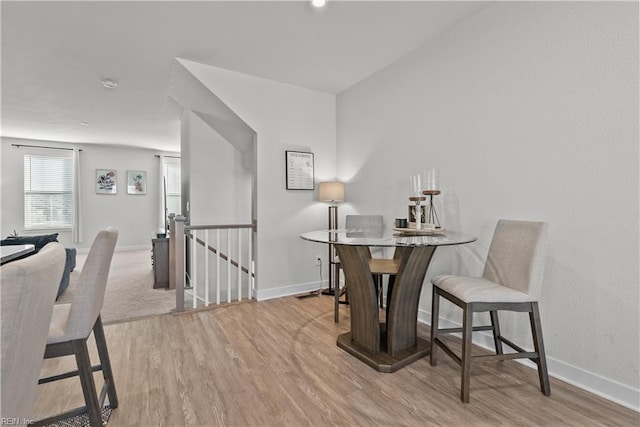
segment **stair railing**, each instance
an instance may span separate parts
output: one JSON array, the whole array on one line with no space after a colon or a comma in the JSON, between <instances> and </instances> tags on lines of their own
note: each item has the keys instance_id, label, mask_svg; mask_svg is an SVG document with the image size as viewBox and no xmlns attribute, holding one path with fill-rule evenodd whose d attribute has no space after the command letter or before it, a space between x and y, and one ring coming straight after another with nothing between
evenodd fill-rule
<instances>
[{"instance_id":1,"label":"stair railing","mask_svg":"<svg viewBox=\"0 0 640 427\"><path fill-rule=\"evenodd\" d=\"M220 304L254 298L255 284L253 242L256 229L255 224L193 225L185 225L186 217L170 215L170 248L169 252L170 262L170 288L176 288L176 312L185 311L185 301L194 309L200 306L206 307L212 304Z\"/></svg>"}]
</instances>

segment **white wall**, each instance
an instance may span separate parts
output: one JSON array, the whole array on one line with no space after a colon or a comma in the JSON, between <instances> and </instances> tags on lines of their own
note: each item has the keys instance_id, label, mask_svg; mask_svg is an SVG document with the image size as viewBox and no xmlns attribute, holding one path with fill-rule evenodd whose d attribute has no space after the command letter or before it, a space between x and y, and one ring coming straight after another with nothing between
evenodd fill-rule
<instances>
[{"instance_id":1,"label":"white wall","mask_svg":"<svg viewBox=\"0 0 640 427\"><path fill-rule=\"evenodd\" d=\"M640 379L639 252L638 97L638 4L597 2L497 2L445 32L430 43L337 96L337 153L339 177L348 180L348 200L362 212L382 213L389 222L406 211L409 175L433 166L440 168L443 193L438 199L444 227L476 234L478 242L464 247L439 249L426 277L445 272L480 275L497 218L544 220L550 223L550 246L540 307L551 372L638 410ZM504 330L529 342L526 317L505 316ZM420 307L425 321L430 310L431 285L426 282ZM451 320L459 321L458 313L450 307L443 313Z\"/></svg>"},{"instance_id":2,"label":"white wall","mask_svg":"<svg viewBox=\"0 0 640 427\"><path fill-rule=\"evenodd\" d=\"M285 190L285 150L313 151L315 158L316 182L335 178L335 96L284 84L197 63L181 60L180 62L257 133L257 275L258 299L262 299L317 288L320 274L315 264L315 254L325 254L327 248L300 240L299 235L306 231L326 227L326 205L317 201L317 191Z\"/></svg>"},{"instance_id":3,"label":"white wall","mask_svg":"<svg viewBox=\"0 0 640 427\"><path fill-rule=\"evenodd\" d=\"M157 230L159 198L158 179L159 169L155 151L115 146L107 146L83 144L77 146L82 148L81 159L83 223L83 243L72 243L71 231L59 231L59 239L65 246L85 249L89 247L98 231L108 226L116 226L119 230L119 238L117 247L121 249L146 248L151 246L151 239ZM27 149L11 147L11 143L18 144L70 147L75 145L48 141L34 141L18 139L2 138L1 203L1 234L3 238L15 229L20 234L42 234L46 232L33 232L27 233L23 231L24 206L23 197L23 157ZM113 195L96 194L94 183L96 169L117 169L117 194ZM126 170L142 170L147 172L147 195L128 195L126 188Z\"/></svg>"},{"instance_id":4,"label":"white wall","mask_svg":"<svg viewBox=\"0 0 640 427\"><path fill-rule=\"evenodd\" d=\"M190 189L190 219L192 225L226 224L251 224L251 170L245 169L242 165L242 154L232 146L220 135L194 113L189 113Z\"/></svg>"}]
</instances>

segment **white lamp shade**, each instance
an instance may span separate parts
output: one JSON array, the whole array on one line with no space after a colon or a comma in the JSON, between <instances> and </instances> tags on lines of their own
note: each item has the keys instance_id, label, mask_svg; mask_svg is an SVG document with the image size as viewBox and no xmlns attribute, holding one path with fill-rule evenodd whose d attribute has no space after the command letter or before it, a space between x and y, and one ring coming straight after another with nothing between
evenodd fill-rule
<instances>
[{"instance_id":1,"label":"white lamp shade","mask_svg":"<svg viewBox=\"0 0 640 427\"><path fill-rule=\"evenodd\" d=\"M319 184L319 200L327 202L345 202L345 187L344 183L335 181L337 182L323 182Z\"/></svg>"}]
</instances>

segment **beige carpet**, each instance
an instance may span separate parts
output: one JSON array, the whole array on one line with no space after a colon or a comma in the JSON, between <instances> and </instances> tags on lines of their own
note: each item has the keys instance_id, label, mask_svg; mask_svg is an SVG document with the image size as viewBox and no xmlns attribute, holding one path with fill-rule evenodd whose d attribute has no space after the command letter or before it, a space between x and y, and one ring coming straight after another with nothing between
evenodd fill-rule
<instances>
[{"instance_id":1,"label":"beige carpet","mask_svg":"<svg viewBox=\"0 0 640 427\"><path fill-rule=\"evenodd\" d=\"M106 290L104 304L101 313L103 323L113 323L132 320L143 317L166 313L175 308L175 290L153 289L153 275L150 254L150 250L129 251L115 252L112 262ZM76 269L71 273L69 286L57 303L67 303L72 301L82 267L86 259L87 254L77 254Z\"/></svg>"}]
</instances>

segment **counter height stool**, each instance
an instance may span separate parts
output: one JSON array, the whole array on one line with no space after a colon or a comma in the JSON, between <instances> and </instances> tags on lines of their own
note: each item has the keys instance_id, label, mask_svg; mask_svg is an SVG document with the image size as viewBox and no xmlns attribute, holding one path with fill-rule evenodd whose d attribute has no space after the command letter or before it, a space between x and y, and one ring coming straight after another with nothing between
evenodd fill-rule
<instances>
[{"instance_id":1,"label":"counter height stool","mask_svg":"<svg viewBox=\"0 0 640 427\"><path fill-rule=\"evenodd\" d=\"M65 248L59 243L53 242L48 244L36 254L24 259L8 262L0 268L1 294L1 403L1 420L17 420L19 424L31 418L33 406L37 399L37 386L47 339L47 335L57 292L65 265Z\"/></svg>"},{"instance_id":2,"label":"counter height stool","mask_svg":"<svg viewBox=\"0 0 640 427\"><path fill-rule=\"evenodd\" d=\"M437 362L437 351L439 346L461 366L461 401L469 403L471 363L473 358L502 359L528 358L537 364L541 390L544 395L550 396L550 389L537 299L541 288L546 248L547 223L500 220L497 225L490 247L482 278L473 278L447 275L437 276L432 279L433 286L430 365L435 366ZM518 312L528 312L535 351L527 351L501 335L498 317L499 310ZM443 297L462 308L463 312L463 328L438 329L439 311L439 297ZM471 356L472 331L490 330L493 334L496 355ZM441 335L462 332L462 353L460 357L441 340ZM490 312L491 325L473 327L473 316L474 312ZM514 349L516 353L503 353L502 343Z\"/></svg>"},{"instance_id":3,"label":"counter height stool","mask_svg":"<svg viewBox=\"0 0 640 427\"><path fill-rule=\"evenodd\" d=\"M87 412L91 427L102 426L102 409L106 395L113 410L118 406L118 401L100 314L103 304L105 291L111 262L119 232L113 227L99 232L94 240L81 272L77 288L73 300L70 304L60 304L55 306L51 322L44 359L75 355L78 370L40 379L41 384L72 377L79 376L85 401L85 406L37 421L36 425L46 425L74 415L78 415ZM93 329L96 342L100 364L92 367L87 346L87 341ZM104 384L99 398L95 387L93 372L101 369L103 374Z\"/></svg>"}]
</instances>

